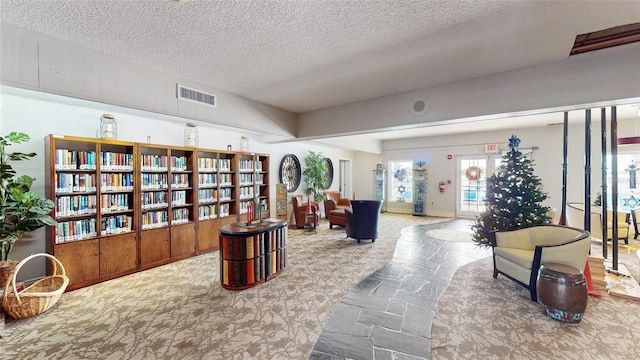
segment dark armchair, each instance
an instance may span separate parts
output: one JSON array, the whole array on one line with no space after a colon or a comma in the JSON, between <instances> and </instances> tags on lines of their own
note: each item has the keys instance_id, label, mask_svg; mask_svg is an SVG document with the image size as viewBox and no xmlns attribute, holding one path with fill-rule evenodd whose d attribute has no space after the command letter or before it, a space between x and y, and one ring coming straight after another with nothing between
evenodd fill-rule
<instances>
[{"instance_id":1,"label":"dark armchair","mask_svg":"<svg viewBox=\"0 0 640 360\"><path fill-rule=\"evenodd\" d=\"M329 213L333 210L339 209L350 208L351 206L349 198L340 198L340 191L325 191L324 193L326 197L324 204L325 218L329 219Z\"/></svg>"},{"instance_id":2,"label":"dark armchair","mask_svg":"<svg viewBox=\"0 0 640 360\"><path fill-rule=\"evenodd\" d=\"M378 234L378 222L380 211L381 211L382 201L376 200L351 200L351 209L345 209L346 221L346 236L358 240L358 244L363 239L371 239L374 243Z\"/></svg>"},{"instance_id":3,"label":"dark armchair","mask_svg":"<svg viewBox=\"0 0 640 360\"><path fill-rule=\"evenodd\" d=\"M307 206L307 201L304 201L302 195L295 195L291 197L292 209L295 218L296 228L304 228L306 220ZM319 207L318 203L311 201L311 209L315 219L314 228L315 228L320 220L320 216Z\"/></svg>"}]
</instances>

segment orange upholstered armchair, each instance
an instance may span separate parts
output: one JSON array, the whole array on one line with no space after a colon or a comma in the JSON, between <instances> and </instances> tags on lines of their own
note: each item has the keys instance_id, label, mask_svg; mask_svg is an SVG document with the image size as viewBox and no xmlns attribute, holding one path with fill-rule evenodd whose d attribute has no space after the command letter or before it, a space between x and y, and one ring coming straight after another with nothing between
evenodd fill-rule
<instances>
[{"instance_id":1,"label":"orange upholstered armchair","mask_svg":"<svg viewBox=\"0 0 640 360\"><path fill-rule=\"evenodd\" d=\"M338 209L351 208L350 199L346 198L340 198L340 191L325 191L324 193L326 197L324 204L325 218L328 218L330 211Z\"/></svg>"},{"instance_id":2,"label":"orange upholstered armchair","mask_svg":"<svg viewBox=\"0 0 640 360\"><path fill-rule=\"evenodd\" d=\"M307 201L304 201L302 195L294 195L291 197L292 209L295 218L296 228L304 228L306 220L307 206ZM314 215L314 221L315 219L314 227L317 227L317 225L320 220L320 215L319 206L317 202L311 201L311 209Z\"/></svg>"}]
</instances>

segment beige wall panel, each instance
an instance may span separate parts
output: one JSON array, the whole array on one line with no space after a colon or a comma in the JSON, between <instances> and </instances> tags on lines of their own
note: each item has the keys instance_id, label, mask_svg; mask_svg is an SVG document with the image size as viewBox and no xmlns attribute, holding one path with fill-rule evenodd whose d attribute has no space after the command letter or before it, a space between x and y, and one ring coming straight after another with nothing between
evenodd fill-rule
<instances>
[{"instance_id":1,"label":"beige wall panel","mask_svg":"<svg viewBox=\"0 0 640 360\"><path fill-rule=\"evenodd\" d=\"M38 87L38 42L36 38L28 33L17 31L11 26L2 25L0 32L0 78L3 84L21 84L28 87Z\"/></svg>"}]
</instances>

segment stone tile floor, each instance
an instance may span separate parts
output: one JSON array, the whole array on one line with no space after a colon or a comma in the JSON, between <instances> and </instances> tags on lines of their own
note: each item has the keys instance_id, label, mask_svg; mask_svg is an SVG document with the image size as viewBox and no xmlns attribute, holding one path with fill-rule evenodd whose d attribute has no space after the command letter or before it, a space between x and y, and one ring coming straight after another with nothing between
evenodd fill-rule
<instances>
[{"instance_id":1,"label":"stone tile floor","mask_svg":"<svg viewBox=\"0 0 640 360\"><path fill-rule=\"evenodd\" d=\"M430 359L431 325L439 299L445 291L456 270L460 266L490 255L490 250L479 248L469 240L465 242L444 240L427 235L427 231L438 230L469 231L470 220L453 220L439 223L413 226L404 229L399 240L392 260L360 282L346 294L319 336L308 358L314 360L343 360L347 359L368 360L394 359L403 360Z\"/></svg>"}]
</instances>

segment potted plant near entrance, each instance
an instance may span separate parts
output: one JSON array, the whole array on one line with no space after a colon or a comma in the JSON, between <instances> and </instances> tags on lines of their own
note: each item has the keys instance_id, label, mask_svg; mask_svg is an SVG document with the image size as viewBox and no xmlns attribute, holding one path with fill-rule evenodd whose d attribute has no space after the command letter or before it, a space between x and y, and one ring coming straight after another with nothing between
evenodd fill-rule
<instances>
[{"instance_id":1,"label":"potted plant near entrance","mask_svg":"<svg viewBox=\"0 0 640 360\"><path fill-rule=\"evenodd\" d=\"M16 243L29 232L45 226L52 226L57 224L50 214L55 205L51 200L44 198L30 190L35 179L27 175L18 176L11 164L15 161L27 160L34 157L36 153L9 152L8 147L13 144L28 142L31 138L26 134L19 132L11 132L10 134L0 137L0 286L4 286L18 262L9 258Z\"/></svg>"},{"instance_id":2,"label":"potted plant near entrance","mask_svg":"<svg viewBox=\"0 0 640 360\"><path fill-rule=\"evenodd\" d=\"M328 170L326 165L325 158L321 153L317 153L310 150L305 158L305 167L303 171L303 180L306 186L305 192L307 196L312 196L314 201L321 202L325 199L324 190L328 187L326 174Z\"/></svg>"},{"instance_id":3,"label":"potted plant near entrance","mask_svg":"<svg viewBox=\"0 0 640 360\"><path fill-rule=\"evenodd\" d=\"M319 205L324 201L325 197L324 190L328 187L327 180L327 166L325 161L325 157L321 153L317 153L313 151L308 151L307 155L305 158L305 167L302 173L304 182L306 186L305 192L309 200L312 196L314 202L315 202ZM318 216L320 216L321 209L318 207Z\"/></svg>"}]
</instances>

